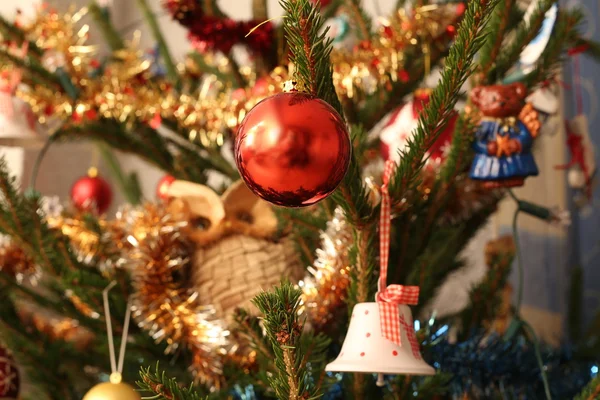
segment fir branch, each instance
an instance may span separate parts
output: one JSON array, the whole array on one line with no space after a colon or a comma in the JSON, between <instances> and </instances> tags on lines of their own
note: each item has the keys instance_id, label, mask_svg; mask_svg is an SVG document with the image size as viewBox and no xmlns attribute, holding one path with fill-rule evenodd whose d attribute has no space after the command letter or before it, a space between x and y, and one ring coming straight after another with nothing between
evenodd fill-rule
<instances>
[{"instance_id":1,"label":"fir branch","mask_svg":"<svg viewBox=\"0 0 600 400\"><path fill-rule=\"evenodd\" d=\"M485 78L494 63L500 52L505 34L509 26L512 9L515 5L515 0L506 0L498 2L498 3L493 12L493 15L486 30L488 40L486 40L480 52L479 61L480 68L479 72L481 76ZM487 82L479 82L484 84Z\"/></svg>"},{"instance_id":2,"label":"fir branch","mask_svg":"<svg viewBox=\"0 0 600 400\"><path fill-rule=\"evenodd\" d=\"M335 16L340 8L344 3L345 0L332 0L329 5L322 10L322 16L324 21L328 21L331 18Z\"/></svg>"},{"instance_id":3,"label":"fir branch","mask_svg":"<svg viewBox=\"0 0 600 400\"><path fill-rule=\"evenodd\" d=\"M596 400L600 398L600 373L595 378L591 380L588 384L573 400Z\"/></svg>"},{"instance_id":4,"label":"fir branch","mask_svg":"<svg viewBox=\"0 0 600 400\"><path fill-rule=\"evenodd\" d=\"M470 335L473 329L480 326L491 323L497 316L499 308L502 303L502 291L505 287L511 270L511 265L515 255L515 251L514 244L509 236L510 242L502 241L498 241L495 243L488 243L489 249L486 246L486 258L488 258L488 272L482 281L470 290L469 298L470 296L469 306L464 309L460 314L461 324L461 332L465 335Z\"/></svg>"},{"instance_id":5,"label":"fir branch","mask_svg":"<svg viewBox=\"0 0 600 400\"><path fill-rule=\"evenodd\" d=\"M293 287L290 283L284 283L280 286L276 287L270 292L264 292L256 296L251 302L259 309L263 316L264 328L271 343L275 356L275 364L279 372L268 379L278 399L283 400L305 400L318 398L319 391L309 378L309 371L303 367L307 359L306 351L311 342L302 337L303 324L299 319L298 312L302 291ZM323 350L328 346L323 343L317 343L313 341L314 345L313 351L318 348ZM326 340L320 336L312 339Z\"/></svg>"},{"instance_id":6,"label":"fir branch","mask_svg":"<svg viewBox=\"0 0 600 400\"><path fill-rule=\"evenodd\" d=\"M229 74L221 70L219 67L211 65L205 60L203 55L196 51L189 53L188 55L196 65L199 70L203 73L214 75L218 78L218 81L227 84L235 84L235 77L231 74Z\"/></svg>"},{"instance_id":7,"label":"fir branch","mask_svg":"<svg viewBox=\"0 0 600 400\"><path fill-rule=\"evenodd\" d=\"M363 183L361 167L359 163L356 149L363 149L367 136L366 132L361 126L354 125L350 126L351 140L355 147L351 155L350 164L347 172L338 189L334 192L333 197L334 201L343 209L346 217L350 223L360 230L373 223L376 217L372 206L369 200L369 195Z\"/></svg>"},{"instance_id":8,"label":"fir branch","mask_svg":"<svg viewBox=\"0 0 600 400\"><path fill-rule=\"evenodd\" d=\"M266 339L263 334L263 331L258 318L250 315L247 310L241 308L237 308L234 313L234 320L236 327L236 333L241 333L249 343L251 347L257 351L263 357L272 359L273 355L273 350L266 341Z\"/></svg>"},{"instance_id":9,"label":"fir branch","mask_svg":"<svg viewBox=\"0 0 600 400\"><path fill-rule=\"evenodd\" d=\"M327 37L327 29L322 32L323 21L318 9L319 5L313 4L308 0L281 0L280 4L287 14L284 20L284 29L291 54L290 59L295 65L295 78L300 89L305 90L309 93L329 103L342 116L343 111L335 90L332 77L332 66L330 62L330 56L332 49L332 39Z\"/></svg>"},{"instance_id":10,"label":"fir branch","mask_svg":"<svg viewBox=\"0 0 600 400\"><path fill-rule=\"evenodd\" d=\"M577 27L584 21L584 15L582 11L577 9L573 9L568 11L561 11L553 34L536 65L535 69L525 77L525 82L528 87L532 88L551 79L557 74L566 52L574 41L577 34Z\"/></svg>"},{"instance_id":11,"label":"fir branch","mask_svg":"<svg viewBox=\"0 0 600 400\"><path fill-rule=\"evenodd\" d=\"M171 56L170 51L155 17L146 0L137 0L138 5L144 16L150 28L157 43L159 53L165 65L167 76L173 83L178 83L179 77L175 64Z\"/></svg>"},{"instance_id":12,"label":"fir branch","mask_svg":"<svg viewBox=\"0 0 600 400\"><path fill-rule=\"evenodd\" d=\"M444 128L458 99L461 88L473 71L473 58L485 41L487 35L482 30L486 25L490 17L491 11L496 4L497 0L472 1L468 4L464 18L459 27L455 43L450 50L441 79L431 96L430 102L424 110L419 120L418 126L412 138L407 141L408 150L401 150L401 160L393 176L390 186L390 194L396 203L402 200L407 190L413 187L420 171L424 164L424 156Z\"/></svg>"},{"instance_id":13,"label":"fir branch","mask_svg":"<svg viewBox=\"0 0 600 400\"><path fill-rule=\"evenodd\" d=\"M111 172L112 177L117 181L128 203L134 205L141 203L142 192L135 174L126 176L118 160L109 147L104 143L100 142L97 143L97 147L104 161L105 161Z\"/></svg>"},{"instance_id":14,"label":"fir branch","mask_svg":"<svg viewBox=\"0 0 600 400\"><path fill-rule=\"evenodd\" d=\"M155 370L151 371L150 367L141 369L140 373L141 381L136 382L138 386L142 391L154 394L154 396L150 399L163 400L197 400L206 399L194 391L192 386L185 388L180 387L176 379L167 377L164 371L161 372L157 363Z\"/></svg>"},{"instance_id":15,"label":"fir branch","mask_svg":"<svg viewBox=\"0 0 600 400\"><path fill-rule=\"evenodd\" d=\"M459 115L457 120L452 139L450 152L440 171L438 181L442 185L452 183L458 174L462 172L466 166L470 165L472 157L470 147L474 138L473 134L477 128L478 124L476 120L464 112Z\"/></svg>"},{"instance_id":16,"label":"fir branch","mask_svg":"<svg viewBox=\"0 0 600 400\"><path fill-rule=\"evenodd\" d=\"M5 38L6 41L9 37L13 40L16 40L19 45L26 40L28 40L28 53L32 53L40 57L43 53L43 50L38 47L34 42L27 39L25 32L19 28L12 22L8 21L7 19L0 15L0 31Z\"/></svg>"},{"instance_id":17,"label":"fir branch","mask_svg":"<svg viewBox=\"0 0 600 400\"><path fill-rule=\"evenodd\" d=\"M49 87L54 88L59 91L62 91L62 87L58 78L36 62L29 56L24 59L18 57L11 54L6 50L0 48L0 62L3 64L12 64L17 68L23 70L24 77L24 81L31 81L34 85L38 84Z\"/></svg>"},{"instance_id":18,"label":"fir branch","mask_svg":"<svg viewBox=\"0 0 600 400\"><path fill-rule=\"evenodd\" d=\"M358 28L356 31L358 35L359 40L370 40L372 35L372 31L371 20L364 10L361 0L350 0L346 2L345 9L352 19L354 23Z\"/></svg>"},{"instance_id":19,"label":"fir branch","mask_svg":"<svg viewBox=\"0 0 600 400\"><path fill-rule=\"evenodd\" d=\"M104 12L102 10L96 1L97 0L92 0L90 4L88 5L88 9L92 17L100 29L107 43L112 51L116 51L125 47L123 40L121 36L116 30L110 20L109 16Z\"/></svg>"},{"instance_id":20,"label":"fir branch","mask_svg":"<svg viewBox=\"0 0 600 400\"><path fill-rule=\"evenodd\" d=\"M514 36L508 46L503 46L503 50L499 55L496 61L496 65L490 69L486 81L491 83L503 79L507 72L518 61L522 51L537 35L544 21L546 12L552 7L556 0L540 0L537 6L529 19L521 22L517 28Z\"/></svg>"},{"instance_id":21,"label":"fir branch","mask_svg":"<svg viewBox=\"0 0 600 400\"><path fill-rule=\"evenodd\" d=\"M600 62L600 43L591 40L583 37L576 33L571 40L570 47L573 48L580 48L585 49L584 54L588 55L597 62Z\"/></svg>"}]
</instances>

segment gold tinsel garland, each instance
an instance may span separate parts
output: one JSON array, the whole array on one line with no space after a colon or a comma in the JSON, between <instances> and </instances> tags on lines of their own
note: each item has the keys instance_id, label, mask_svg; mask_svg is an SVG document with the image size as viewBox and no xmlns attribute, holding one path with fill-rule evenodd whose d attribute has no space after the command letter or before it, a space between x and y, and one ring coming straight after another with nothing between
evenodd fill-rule
<instances>
[{"instance_id":1,"label":"gold tinsel garland","mask_svg":"<svg viewBox=\"0 0 600 400\"><path fill-rule=\"evenodd\" d=\"M302 312L308 316L308 320L315 329L322 330L330 322L334 320L340 310L346 306L347 290L350 283L348 249L353 242L351 226L347 222L340 208L336 208L333 218L328 222L326 230L321 233L321 245L316 253L317 257L313 265L308 270L309 274L299 283L303 293L302 299L303 303Z\"/></svg>"},{"instance_id":2,"label":"gold tinsel garland","mask_svg":"<svg viewBox=\"0 0 600 400\"><path fill-rule=\"evenodd\" d=\"M27 255L24 250L7 236L0 236L0 272L9 276L20 284L27 281L33 284L37 283L41 275L41 271L39 267L32 258Z\"/></svg>"},{"instance_id":3,"label":"gold tinsel garland","mask_svg":"<svg viewBox=\"0 0 600 400\"><path fill-rule=\"evenodd\" d=\"M191 369L198 381L219 387L222 379L222 358L226 353L225 347L228 333L219 320L215 318L213 307L202 304L197 292L187 287L185 277L191 266L191 245L181 231L187 222L171 214L165 205L147 203L141 206L124 208L118 214L114 223L116 228L125 232L125 242L124 263L130 272L133 286L132 305L133 316L140 327L148 331L157 342L165 341L168 345L167 352L173 353L180 347L187 348L193 354Z\"/></svg>"},{"instance_id":4,"label":"gold tinsel garland","mask_svg":"<svg viewBox=\"0 0 600 400\"><path fill-rule=\"evenodd\" d=\"M96 266L109 276L115 268L124 268L130 273L133 290L132 297L132 314L139 327L147 331L155 341L167 343L167 353L173 354L179 349L189 350L193 358L190 369L198 381L219 388L222 383L222 365L225 359L231 355L227 337L229 333L217 317L212 306L202 304L198 294L188 283L194 246L183 231L188 221L181 215L174 215L166 204L146 203L140 206L126 206L119 211L114 220L98 220L101 233L93 230L85 223L84 214L67 212L44 216L50 226L61 231L68 238L79 259ZM64 295L82 314L92 318L99 318L100 314L70 291ZM35 325L57 337L64 338L75 335L76 321L64 322L64 332L51 332L45 322L37 318ZM6 259L22 254L21 249L0 247L0 256L6 254ZM24 268L19 267L20 274L24 272ZM0 257L0 266L4 266ZM17 264L11 263L15 269ZM28 267L32 264L23 264Z\"/></svg>"},{"instance_id":5,"label":"gold tinsel garland","mask_svg":"<svg viewBox=\"0 0 600 400\"><path fill-rule=\"evenodd\" d=\"M126 124L146 123L157 129L164 120L189 133L190 140L199 140L205 145L223 145L225 132L233 130L255 104L265 97L282 90L282 83L290 76L286 68L278 67L268 76L257 79L248 74L251 89L233 90L222 83L213 75L203 76L198 90L180 91L162 77L152 73L153 62L139 50L139 33L122 49L114 52L111 58L102 64L95 58L96 48L87 44L90 29L88 25L78 26L87 9L77 11L73 8L63 14L47 7L41 7L33 20L19 23L27 38L44 52L38 61L31 53L26 61L37 63L53 74L55 85L41 84L25 80L33 88L20 90L17 94L29 103L41 122L56 118L68 123L77 124L86 121L94 121L101 117L113 119ZM352 51L338 50L332 54L334 69L334 82L340 96L353 97L357 90L366 93L402 78L404 54L428 59L427 54L434 48L446 49L452 38L447 29L452 28L460 16L456 6L438 5L417 8L409 14L401 11L384 21L371 42L358 43ZM195 75L187 63L179 69L185 74ZM4 51L11 46L7 42Z\"/></svg>"}]
</instances>

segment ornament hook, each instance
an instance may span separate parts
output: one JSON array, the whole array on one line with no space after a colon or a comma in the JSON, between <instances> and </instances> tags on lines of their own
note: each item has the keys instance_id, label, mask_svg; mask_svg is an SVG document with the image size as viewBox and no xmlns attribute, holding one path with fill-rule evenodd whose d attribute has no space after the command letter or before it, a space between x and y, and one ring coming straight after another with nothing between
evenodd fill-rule
<instances>
[{"instance_id":1,"label":"ornament hook","mask_svg":"<svg viewBox=\"0 0 600 400\"><path fill-rule=\"evenodd\" d=\"M107 328L107 332L109 348L109 353L111 365L111 372L110 379L111 383L116 384L120 383L122 379L122 374L124 362L124 358L127 341L131 311L131 301L128 300L122 335L118 364L116 361L116 355L114 346L114 342L108 294L117 283L116 281L113 281L104 289L102 294Z\"/></svg>"}]
</instances>

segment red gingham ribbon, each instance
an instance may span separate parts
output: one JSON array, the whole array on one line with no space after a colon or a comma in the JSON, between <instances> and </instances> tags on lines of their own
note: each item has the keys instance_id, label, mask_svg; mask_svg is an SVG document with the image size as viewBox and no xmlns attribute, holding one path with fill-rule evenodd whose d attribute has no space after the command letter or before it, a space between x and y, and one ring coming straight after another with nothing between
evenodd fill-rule
<instances>
[{"instance_id":1,"label":"red gingham ribbon","mask_svg":"<svg viewBox=\"0 0 600 400\"><path fill-rule=\"evenodd\" d=\"M413 354L416 358L420 359L420 354L419 347L411 321L406 321L404 317L398 314L398 305L405 304L414 305L418 304L419 286L387 285L387 279L389 255L391 212L390 198L388 188L389 180L395 166L393 159L386 162L383 178L383 184L381 188L380 239L380 267L379 290L376 297L379 307L382 333L385 338L401 346L401 326L405 329L410 343Z\"/></svg>"}]
</instances>

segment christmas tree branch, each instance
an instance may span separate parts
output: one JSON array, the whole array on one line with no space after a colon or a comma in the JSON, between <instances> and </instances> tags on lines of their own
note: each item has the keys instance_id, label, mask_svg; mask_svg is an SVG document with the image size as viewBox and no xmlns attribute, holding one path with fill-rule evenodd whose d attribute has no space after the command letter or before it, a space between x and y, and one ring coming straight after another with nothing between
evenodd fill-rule
<instances>
[{"instance_id":1,"label":"christmas tree branch","mask_svg":"<svg viewBox=\"0 0 600 400\"><path fill-rule=\"evenodd\" d=\"M412 188L424 163L423 159L425 154L443 130L449 118L458 99L460 91L466 80L473 72L473 58L483 44L486 38L484 30L492 11L498 0L469 1L463 20L458 29L456 40L449 53L441 79L431 96L430 102L425 108L419 120L418 126L412 138L407 141L408 150L401 150L401 160L393 176L390 186L390 194L396 203L402 200L406 192Z\"/></svg>"},{"instance_id":2,"label":"christmas tree branch","mask_svg":"<svg viewBox=\"0 0 600 400\"><path fill-rule=\"evenodd\" d=\"M96 145L99 150L104 161L105 161L111 172L112 177L115 178L121 188L121 190L129 204L136 205L140 203L142 199L141 189L139 186L139 182L135 173L127 176L124 173L118 160L109 147L109 146L102 142L98 142Z\"/></svg>"},{"instance_id":3,"label":"christmas tree branch","mask_svg":"<svg viewBox=\"0 0 600 400\"><path fill-rule=\"evenodd\" d=\"M143 397L148 399L165 400L197 400L206 399L194 391L192 386L185 388L180 387L176 379L167 377L164 371L161 372L157 363L155 370L151 371L150 367L141 369L140 373L141 381L136 382L140 389L144 392L155 394L153 397Z\"/></svg>"},{"instance_id":4,"label":"christmas tree branch","mask_svg":"<svg viewBox=\"0 0 600 400\"><path fill-rule=\"evenodd\" d=\"M402 104L404 97L415 90L421 83L425 76L425 56L420 52L409 55L407 59L406 71L410 71L410 78L409 82L404 82L398 79L390 82L391 86L391 90L380 90L374 94L368 97L363 106L361 106L355 119L361 122L366 130L370 130L386 116L390 112ZM446 48L442 49L435 46L430 49L430 61L432 65L438 65L447 53Z\"/></svg>"},{"instance_id":5,"label":"christmas tree branch","mask_svg":"<svg viewBox=\"0 0 600 400\"><path fill-rule=\"evenodd\" d=\"M322 10L322 12L323 20L326 21L335 16L340 8L344 3L345 0L332 0L329 5Z\"/></svg>"},{"instance_id":6,"label":"christmas tree branch","mask_svg":"<svg viewBox=\"0 0 600 400\"><path fill-rule=\"evenodd\" d=\"M535 69L525 77L525 82L528 87L532 88L553 78L557 73L566 52L571 46L578 34L577 27L584 21L584 15L582 11L577 9L567 10L561 10L554 32L536 65Z\"/></svg>"},{"instance_id":7,"label":"christmas tree branch","mask_svg":"<svg viewBox=\"0 0 600 400\"><path fill-rule=\"evenodd\" d=\"M460 173L470 164L472 156L470 147L474 137L474 133L478 125L478 121L472 116L462 111L457 120L452 139L450 152L447 157L440 171L438 180L442 185L447 184L451 184Z\"/></svg>"},{"instance_id":8,"label":"christmas tree branch","mask_svg":"<svg viewBox=\"0 0 600 400\"><path fill-rule=\"evenodd\" d=\"M10 22L2 16L0 14L0 31L4 37L5 41L9 39L15 40L19 45L27 39L25 33L14 24L15 23ZM28 41L28 53L32 53L40 57L43 53L43 50L38 47L33 41Z\"/></svg>"},{"instance_id":9,"label":"christmas tree branch","mask_svg":"<svg viewBox=\"0 0 600 400\"><path fill-rule=\"evenodd\" d=\"M23 77L24 81L31 81L33 85L37 84L53 88L62 92L62 88L60 82L56 76L48 71L36 62L30 57L22 59L13 55L8 51L0 48L0 62L3 64L11 64L23 71Z\"/></svg>"},{"instance_id":10,"label":"christmas tree branch","mask_svg":"<svg viewBox=\"0 0 600 400\"><path fill-rule=\"evenodd\" d=\"M159 53L165 65L167 76L172 82L177 83L179 80L179 76L174 62L171 56L168 46L155 17L146 0L137 0L138 5L144 16L150 28L157 43Z\"/></svg>"},{"instance_id":11,"label":"christmas tree branch","mask_svg":"<svg viewBox=\"0 0 600 400\"><path fill-rule=\"evenodd\" d=\"M317 5L313 5L309 0L282 0L280 4L286 13L284 21L284 29L291 54L290 59L295 65L295 78L299 88L329 103L342 116L343 111L335 90L332 77L332 67L330 61L332 39L327 38L327 33L322 31L323 21Z\"/></svg>"},{"instance_id":12,"label":"christmas tree branch","mask_svg":"<svg viewBox=\"0 0 600 400\"><path fill-rule=\"evenodd\" d=\"M102 32L105 39L112 51L123 49L125 46L123 40L121 36L116 30L110 20L109 16L103 11L95 0L94 0L88 5L88 9L92 17Z\"/></svg>"},{"instance_id":13,"label":"christmas tree branch","mask_svg":"<svg viewBox=\"0 0 600 400\"><path fill-rule=\"evenodd\" d=\"M303 324L299 319L298 313L302 291L293 287L290 283L284 283L280 286L276 287L270 292L264 292L256 296L252 301L262 314L265 330L275 355L275 364L279 372L268 379L278 399L283 400L300 400L318 398L318 389L314 384L314 380L310 379L309 370L304 367L308 362L307 348L312 347L311 356L322 360L325 355L322 354L327 347L326 338L321 336L315 337L311 340L302 339ZM315 371L318 375L322 371ZM315 349L321 349L317 353Z\"/></svg>"},{"instance_id":14,"label":"christmas tree branch","mask_svg":"<svg viewBox=\"0 0 600 400\"><path fill-rule=\"evenodd\" d=\"M493 15L486 30L488 37L488 39L482 47L479 58L479 73L483 79L485 78L494 63L500 52L505 35L509 27L510 17L512 13L512 9L515 4L515 0L506 0L498 2L498 3L493 12ZM485 84L487 82L480 82L481 84Z\"/></svg>"},{"instance_id":15,"label":"christmas tree branch","mask_svg":"<svg viewBox=\"0 0 600 400\"><path fill-rule=\"evenodd\" d=\"M223 159L214 156L207 151L194 149L189 143L162 136L157 131L146 125L133 126L128 128L114 121L108 120L101 121L77 126L71 125L58 131L55 135L57 140L67 140L71 141L79 139L103 141L113 148L125 152L135 154L177 178L202 183L206 182L206 174L207 170L213 170L233 179L237 176L237 172Z\"/></svg>"},{"instance_id":16,"label":"christmas tree branch","mask_svg":"<svg viewBox=\"0 0 600 400\"><path fill-rule=\"evenodd\" d=\"M600 398L600 374L598 374L578 395L574 400L596 400Z\"/></svg>"},{"instance_id":17,"label":"christmas tree branch","mask_svg":"<svg viewBox=\"0 0 600 400\"><path fill-rule=\"evenodd\" d=\"M511 270L511 265L515 255L515 249L512 237L508 236L488 243L485 250L488 270L487 274L481 282L470 290L469 298L470 296L469 306L460 313L461 325L463 334L468 335L475 328L491 322L496 318L502 301L502 291L506 285L507 280Z\"/></svg>"},{"instance_id":18,"label":"christmas tree branch","mask_svg":"<svg viewBox=\"0 0 600 400\"><path fill-rule=\"evenodd\" d=\"M487 78L487 82L492 83L502 79L510 68L518 61L522 51L537 35L544 21L546 12L557 2L554 0L540 0L534 11L528 20L522 21L517 28L513 38L508 46L503 46L503 51L499 54L494 67L490 69Z\"/></svg>"},{"instance_id":19,"label":"christmas tree branch","mask_svg":"<svg viewBox=\"0 0 600 400\"><path fill-rule=\"evenodd\" d=\"M372 35L371 18L367 15L362 6L362 0L350 0L346 2L345 9L351 17L355 24L358 28L356 31L360 40L370 40Z\"/></svg>"}]
</instances>

